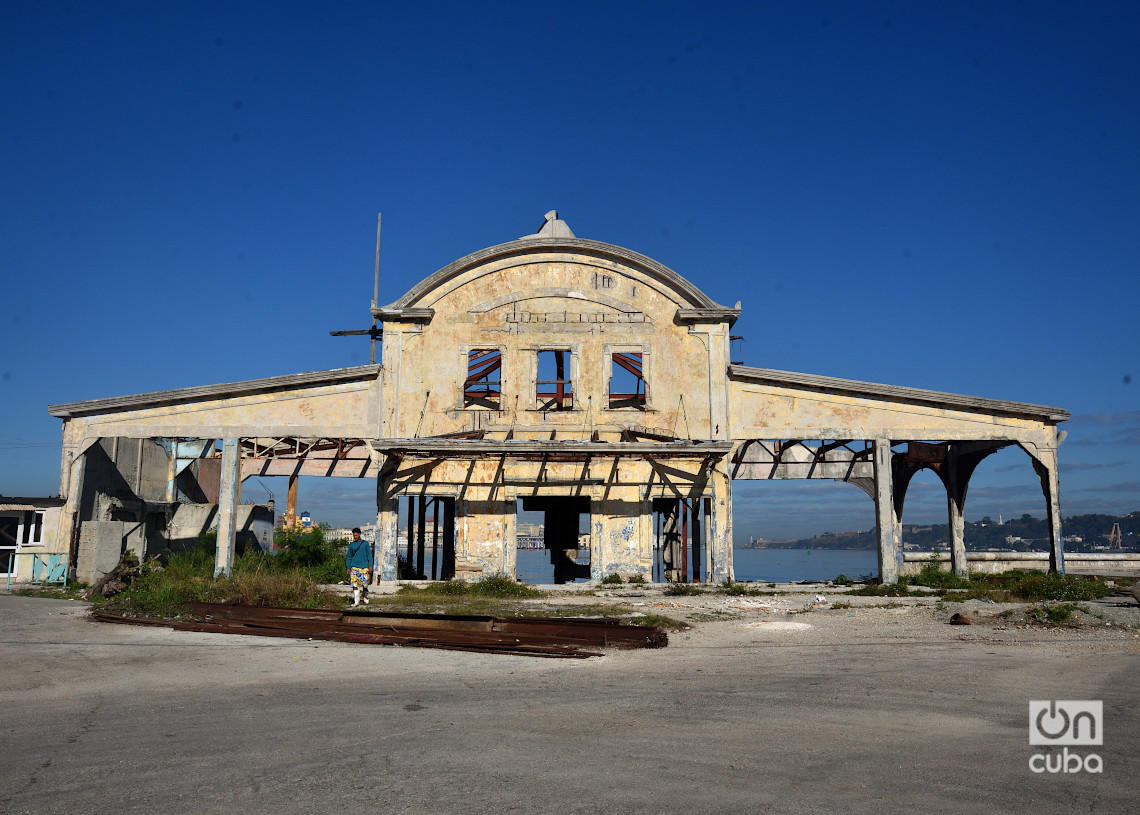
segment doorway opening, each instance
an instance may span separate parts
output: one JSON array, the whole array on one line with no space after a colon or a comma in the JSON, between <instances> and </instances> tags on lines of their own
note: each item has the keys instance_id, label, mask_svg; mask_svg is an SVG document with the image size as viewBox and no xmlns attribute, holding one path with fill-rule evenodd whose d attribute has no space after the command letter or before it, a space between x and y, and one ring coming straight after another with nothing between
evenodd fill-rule
<instances>
[{"instance_id":1,"label":"doorway opening","mask_svg":"<svg viewBox=\"0 0 1140 815\"><path fill-rule=\"evenodd\" d=\"M518 540L517 578L525 582L544 583L552 579L555 584L573 583L578 579L590 580L590 499L586 497L533 497L522 497ZM550 564L545 566L526 550L533 545L539 540ZM531 517L541 518L539 523L532 522Z\"/></svg>"},{"instance_id":2,"label":"doorway opening","mask_svg":"<svg viewBox=\"0 0 1140 815\"><path fill-rule=\"evenodd\" d=\"M455 510L456 502L454 498L427 496L401 496L399 517L406 521L397 533L398 578L409 580L449 580L455 577Z\"/></svg>"},{"instance_id":3,"label":"doorway opening","mask_svg":"<svg viewBox=\"0 0 1140 815\"><path fill-rule=\"evenodd\" d=\"M699 498L664 497L653 499L654 528L655 532L653 581L675 583L701 583L708 573L708 552L707 539L710 527L708 521L711 511L711 499Z\"/></svg>"}]
</instances>

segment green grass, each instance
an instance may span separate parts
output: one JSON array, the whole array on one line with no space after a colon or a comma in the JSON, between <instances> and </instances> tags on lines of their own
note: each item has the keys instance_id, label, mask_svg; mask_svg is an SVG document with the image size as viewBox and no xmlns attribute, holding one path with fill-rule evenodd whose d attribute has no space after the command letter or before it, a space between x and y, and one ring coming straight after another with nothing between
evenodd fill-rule
<instances>
[{"instance_id":1,"label":"green grass","mask_svg":"<svg viewBox=\"0 0 1140 815\"><path fill-rule=\"evenodd\" d=\"M663 592L665 596L688 596L699 595L704 593L703 589L693 584L672 582Z\"/></svg>"},{"instance_id":2,"label":"green grass","mask_svg":"<svg viewBox=\"0 0 1140 815\"><path fill-rule=\"evenodd\" d=\"M772 596L778 596L779 592L758 588L749 584L732 582L727 582L711 590L714 593L737 597ZM773 586L776 584L767 584Z\"/></svg>"},{"instance_id":3,"label":"green grass","mask_svg":"<svg viewBox=\"0 0 1140 815\"><path fill-rule=\"evenodd\" d=\"M605 575L600 581L600 584L605 585L622 585L624 581L621 575L614 573Z\"/></svg>"},{"instance_id":4,"label":"green grass","mask_svg":"<svg viewBox=\"0 0 1140 815\"><path fill-rule=\"evenodd\" d=\"M1079 611L1087 613L1088 609L1074 602L1067 602L1054 605L1047 605L1035 606L1026 610L1026 617L1028 621L1043 624L1049 623L1058 624L1069 622L1075 612Z\"/></svg>"},{"instance_id":5,"label":"green grass","mask_svg":"<svg viewBox=\"0 0 1140 815\"><path fill-rule=\"evenodd\" d=\"M1105 597L1113 591L1099 578L1076 575L1062 575L1017 570L993 575L972 575L967 579L937 570L933 565L926 565L919 575L900 578L896 585L869 584L846 593L859 596L924 596L927 592L910 591L909 586L918 586L935 589L937 594L944 597L949 596L959 602L970 599L983 599L998 602L1085 601Z\"/></svg>"},{"instance_id":6,"label":"green grass","mask_svg":"<svg viewBox=\"0 0 1140 815\"><path fill-rule=\"evenodd\" d=\"M450 597L474 597L504 599L536 598L544 596L543 592L524 583L519 582L507 575L492 575L473 582L453 580L426 583L420 587L414 584L402 584L398 592L399 596L407 596L416 593L423 597L439 596Z\"/></svg>"}]
</instances>

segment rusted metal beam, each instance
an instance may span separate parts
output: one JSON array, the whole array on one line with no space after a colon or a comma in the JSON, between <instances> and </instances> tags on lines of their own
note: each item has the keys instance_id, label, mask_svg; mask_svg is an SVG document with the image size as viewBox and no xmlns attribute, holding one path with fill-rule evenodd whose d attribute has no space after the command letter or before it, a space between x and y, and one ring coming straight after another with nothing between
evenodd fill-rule
<instances>
[{"instance_id":1,"label":"rusted metal beam","mask_svg":"<svg viewBox=\"0 0 1140 815\"><path fill-rule=\"evenodd\" d=\"M193 603L189 605L196 618L191 620L153 620L98 613L92 615L99 621L145 625L162 625L180 630L295 637L378 644L389 644L527 655L581 657L601 655L581 650L592 647L665 647L669 639L660 629L627 625L611 619L589 620L554 618L504 618L458 615L424 615L376 612L350 612L235 606L223 604Z\"/></svg>"}]
</instances>

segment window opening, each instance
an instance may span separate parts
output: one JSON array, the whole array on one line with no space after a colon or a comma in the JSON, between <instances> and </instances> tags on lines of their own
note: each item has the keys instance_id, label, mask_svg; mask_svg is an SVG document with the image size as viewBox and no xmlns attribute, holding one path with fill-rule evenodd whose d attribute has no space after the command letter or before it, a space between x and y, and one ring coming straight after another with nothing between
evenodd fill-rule
<instances>
[{"instance_id":1,"label":"window opening","mask_svg":"<svg viewBox=\"0 0 1140 815\"><path fill-rule=\"evenodd\" d=\"M544 350L537 353L536 397L537 407L542 410L569 410L574 408L573 384L566 369L570 352L566 350Z\"/></svg>"},{"instance_id":2,"label":"window opening","mask_svg":"<svg viewBox=\"0 0 1140 815\"><path fill-rule=\"evenodd\" d=\"M609 395L609 408L633 408L644 409L646 405L646 394L643 364L643 356L641 352L617 352L612 353Z\"/></svg>"},{"instance_id":3,"label":"window opening","mask_svg":"<svg viewBox=\"0 0 1140 815\"><path fill-rule=\"evenodd\" d=\"M501 369L502 357L500 349L472 349L468 352L467 367L467 374L464 384L464 407L480 407L498 410L501 402Z\"/></svg>"},{"instance_id":4,"label":"window opening","mask_svg":"<svg viewBox=\"0 0 1140 815\"><path fill-rule=\"evenodd\" d=\"M454 578L456 557L455 546L455 499L413 495L399 499L405 504L407 523L403 530L398 530L397 551L398 567L398 579L415 580L448 580Z\"/></svg>"},{"instance_id":5,"label":"window opening","mask_svg":"<svg viewBox=\"0 0 1140 815\"><path fill-rule=\"evenodd\" d=\"M32 510L28 510L24 512L21 541L23 545L33 545L41 543L42 539L42 529L43 513Z\"/></svg>"},{"instance_id":6,"label":"window opening","mask_svg":"<svg viewBox=\"0 0 1140 815\"><path fill-rule=\"evenodd\" d=\"M0 575L6 576L15 574L15 567L19 528L19 516L0 516Z\"/></svg>"}]
</instances>

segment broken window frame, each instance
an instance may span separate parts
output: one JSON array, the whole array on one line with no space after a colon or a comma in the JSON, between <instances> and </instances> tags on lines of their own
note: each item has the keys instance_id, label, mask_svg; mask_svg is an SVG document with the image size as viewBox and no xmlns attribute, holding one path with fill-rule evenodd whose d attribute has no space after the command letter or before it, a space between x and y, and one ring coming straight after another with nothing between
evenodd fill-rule
<instances>
[{"instance_id":1,"label":"broken window frame","mask_svg":"<svg viewBox=\"0 0 1140 815\"><path fill-rule=\"evenodd\" d=\"M502 410L502 368L505 349L501 346L481 346L465 346L460 353L460 385L459 402L463 409L474 410ZM491 380L491 375L497 375ZM481 391L484 395L478 396Z\"/></svg>"},{"instance_id":2,"label":"broken window frame","mask_svg":"<svg viewBox=\"0 0 1140 815\"><path fill-rule=\"evenodd\" d=\"M604 350L607 367L606 374L605 403L608 410L631 410L644 411L650 409L650 389L649 385L650 363L650 354L648 346L636 345L607 345ZM631 395L622 393L616 395L626 397L616 404L613 389L615 366L620 367L637 378L637 393ZM632 369L637 365L630 358L640 359L640 377ZM619 356L625 358L625 364L617 360Z\"/></svg>"},{"instance_id":3,"label":"broken window frame","mask_svg":"<svg viewBox=\"0 0 1140 815\"><path fill-rule=\"evenodd\" d=\"M577 363L578 353L575 347L564 345L539 346L533 349L533 359L534 365L531 392L534 398L534 409L545 412L563 412L577 409L576 397ZM539 380L543 353L554 353L555 379L547 380ZM558 376L559 355L561 355L562 375ZM541 390L545 386L554 386L550 391Z\"/></svg>"}]
</instances>

